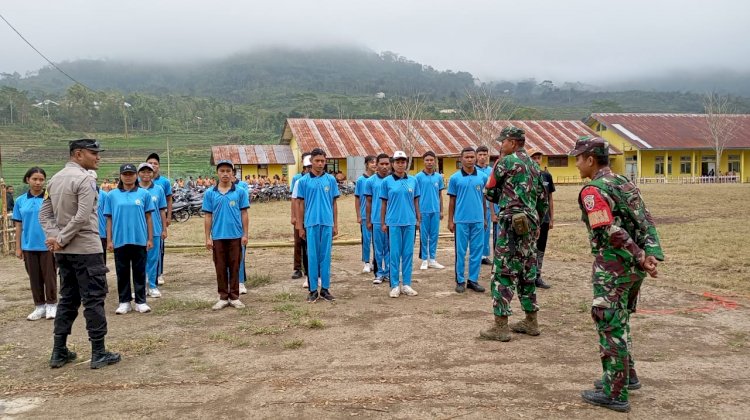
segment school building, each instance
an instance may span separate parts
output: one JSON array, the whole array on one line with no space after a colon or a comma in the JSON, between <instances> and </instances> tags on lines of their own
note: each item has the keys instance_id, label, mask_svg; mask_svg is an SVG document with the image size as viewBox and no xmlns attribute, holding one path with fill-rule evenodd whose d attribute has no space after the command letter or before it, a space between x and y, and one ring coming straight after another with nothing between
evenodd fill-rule
<instances>
[{"instance_id":1,"label":"school building","mask_svg":"<svg viewBox=\"0 0 750 420\"><path fill-rule=\"evenodd\" d=\"M237 169L237 176L244 180L246 175L258 177L265 176L272 179L274 175L283 176L288 176L288 168L295 166L295 158L289 145L222 145L220 146L212 146L212 152L210 161L211 165L215 165L217 161L226 160L231 161Z\"/></svg>"},{"instance_id":2,"label":"school building","mask_svg":"<svg viewBox=\"0 0 750 420\"><path fill-rule=\"evenodd\" d=\"M610 144L622 150L624 158L615 164L613 170L641 183L656 182L699 183L715 181L714 175L720 175L719 182L750 182L750 119L750 115L726 115L734 126L733 134L728 141L722 153L720 163L716 159L716 152L709 135L707 115L703 114L656 114L634 113L594 113L588 119L586 124L600 136L608 140Z\"/></svg>"},{"instance_id":3,"label":"school building","mask_svg":"<svg viewBox=\"0 0 750 420\"><path fill-rule=\"evenodd\" d=\"M438 159L439 171L446 179L460 168L459 158L461 150L468 146L476 147L479 143L477 135L479 122L463 120L426 120L412 121L410 125L403 120L331 119L287 119L281 138L281 144L289 147L297 163L289 168L290 177L301 170L301 153L320 147L326 152L328 159L328 171L342 171L350 181L355 180L364 170L364 156L385 153L391 155L397 150L405 150L402 140L407 132L415 133L412 167L409 172L414 174L423 169L421 157L428 150L434 151ZM541 167L547 167L556 183L579 182L580 177L575 166L575 159L566 155L573 148L578 137L584 135L595 135L594 131L582 121L564 121L542 120L536 121L504 120L492 122L497 133L506 126L512 125L526 130L526 149L539 149L544 155ZM623 159L617 146L611 148L611 158L614 163ZM494 160L499 154L499 144L492 142L490 153Z\"/></svg>"}]
</instances>

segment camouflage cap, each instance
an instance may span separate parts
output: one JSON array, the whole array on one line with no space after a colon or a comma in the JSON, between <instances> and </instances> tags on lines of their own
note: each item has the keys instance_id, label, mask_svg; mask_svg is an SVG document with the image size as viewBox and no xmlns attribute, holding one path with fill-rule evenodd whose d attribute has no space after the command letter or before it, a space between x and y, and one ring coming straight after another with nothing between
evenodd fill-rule
<instances>
[{"instance_id":1,"label":"camouflage cap","mask_svg":"<svg viewBox=\"0 0 750 420\"><path fill-rule=\"evenodd\" d=\"M583 153L586 153L597 156L609 156L609 145L607 141L601 137L587 136L582 136L577 139L574 149L569 152L569 155L573 156L577 156Z\"/></svg>"},{"instance_id":2,"label":"camouflage cap","mask_svg":"<svg viewBox=\"0 0 750 420\"><path fill-rule=\"evenodd\" d=\"M510 138L524 140L525 138L525 131L522 129L511 125L506 127L501 131L497 141L501 141L507 138Z\"/></svg>"}]
</instances>

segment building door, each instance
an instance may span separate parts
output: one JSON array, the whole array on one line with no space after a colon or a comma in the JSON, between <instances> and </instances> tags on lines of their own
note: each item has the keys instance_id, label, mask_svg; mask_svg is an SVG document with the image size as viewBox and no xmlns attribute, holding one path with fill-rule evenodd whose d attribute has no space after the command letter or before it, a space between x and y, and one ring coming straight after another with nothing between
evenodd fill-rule
<instances>
[{"instance_id":1,"label":"building door","mask_svg":"<svg viewBox=\"0 0 750 420\"><path fill-rule=\"evenodd\" d=\"M438 165L437 172L442 174L444 173L443 168L443 159L444 158L440 157L438 159Z\"/></svg>"},{"instance_id":2,"label":"building door","mask_svg":"<svg viewBox=\"0 0 750 420\"><path fill-rule=\"evenodd\" d=\"M626 162L625 171L626 176L631 180L633 180L636 178L637 168L637 162Z\"/></svg>"}]
</instances>

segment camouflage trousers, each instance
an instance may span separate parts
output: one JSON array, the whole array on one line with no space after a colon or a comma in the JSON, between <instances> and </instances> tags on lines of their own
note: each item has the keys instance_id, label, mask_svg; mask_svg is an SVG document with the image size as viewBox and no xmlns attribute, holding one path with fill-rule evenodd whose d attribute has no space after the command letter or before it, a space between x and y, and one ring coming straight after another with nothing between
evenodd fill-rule
<instances>
[{"instance_id":1,"label":"camouflage trousers","mask_svg":"<svg viewBox=\"0 0 750 420\"><path fill-rule=\"evenodd\" d=\"M490 285L493 302L494 314L498 316L508 316L513 314L510 305L515 292L518 295L521 306L524 312L535 312L539 310L537 303L535 282L537 275L536 227L528 234L518 236L511 233L512 228L509 221L499 223L500 229L494 252L494 267L492 280Z\"/></svg>"},{"instance_id":2,"label":"camouflage trousers","mask_svg":"<svg viewBox=\"0 0 750 420\"><path fill-rule=\"evenodd\" d=\"M628 392L627 385L631 374L635 368L635 362L632 353L633 346L630 325L630 316L636 309L638 294L644 278L637 270L627 270L601 271L601 265L594 263L594 299L591 312L599 337L599 350L602 368L603 392L612 398L622 401L628 401ZM602 277L607 277L609 281L602 282Z\"/></svg>"}]
</instances>

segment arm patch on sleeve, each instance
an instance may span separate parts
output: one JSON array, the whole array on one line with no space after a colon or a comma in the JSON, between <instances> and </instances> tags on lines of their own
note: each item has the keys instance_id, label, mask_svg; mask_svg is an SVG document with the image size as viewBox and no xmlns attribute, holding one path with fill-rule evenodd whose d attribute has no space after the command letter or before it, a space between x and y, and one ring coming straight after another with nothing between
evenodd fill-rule
<instances>
[{"instance_id":1,"label":"arm patch on sleeve","mask_svg":"<svg viewBox=\"0 0 750 420\"><path fill-rule=\"evenodd\" d=\"M584 188L581 192L581 199L588 217L591 228L596 228L613 224L613 216L609 205L605 199L601 195L599 191L596 187L591 186Z\"/></svg>"}]
</instances>

